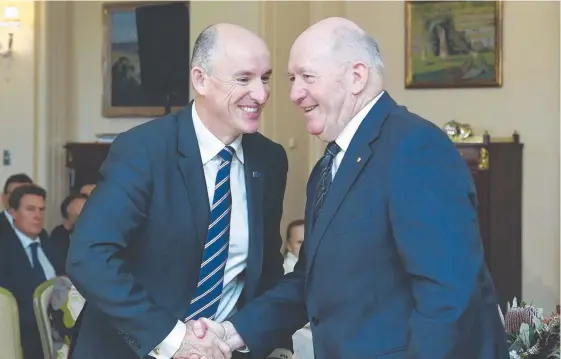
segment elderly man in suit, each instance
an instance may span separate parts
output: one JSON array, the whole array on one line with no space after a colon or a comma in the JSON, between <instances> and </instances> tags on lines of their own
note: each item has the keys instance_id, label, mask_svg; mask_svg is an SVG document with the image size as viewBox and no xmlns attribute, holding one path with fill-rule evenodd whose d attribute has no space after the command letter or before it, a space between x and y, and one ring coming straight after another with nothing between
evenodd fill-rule
<instances>
[{"instance_id":1,"label":"elderly man in suit","mask_svg":"<svg viewBox=\"0 0 561 359\"><path fill-rule=\"evenodd\" d=\"M273 286L283 275L280 228L288 165L284 148L258 133L261 113L270 93L271 64L269 51L263 40L249 30L230 24L218 24L205 29L195 41L191 66L191 81L196 93L195 100L183 110L139 126L118 136L100 170L100 178L75 227L68 254L67 267L70 278L87 302L73 358L131 359L136 358L186 358L195 352L210 358L222 358L223 354L215 346L220 344L210 335L203 340L196 338L192 330L193 321L202 316L224 321L251 300ZM287 333L269 357L284 358L291 356L291 334ZM243 349L233 354L235 359L247 357Z\"/></svg>"},{"instance_id":2,"label":"elderly man in suit","mask_svg":"<svg viewBox=\"0 0 561 359\"><path fill-rule=\"evenodd\" d=\"M355 24L343 18L329 18L314 25L298 37L291 50L289 64L292 101L302 109L309 132L328 143L325 153L312 171L307 188L305 239L294 272L286 275L279 285L251 303L223 324L199 320L235 348L245 345L257 357L279 342L277 338L295 331L310 320L316 358L348 359L507 359L508 355L505 333L497 310L497 299L493 283L484 261L478 222L476 196L472 178L466 164L452 143L438 127L396 103L384 89L382 74L383 65L376 41Z\"/></svg>"}]
</instances>

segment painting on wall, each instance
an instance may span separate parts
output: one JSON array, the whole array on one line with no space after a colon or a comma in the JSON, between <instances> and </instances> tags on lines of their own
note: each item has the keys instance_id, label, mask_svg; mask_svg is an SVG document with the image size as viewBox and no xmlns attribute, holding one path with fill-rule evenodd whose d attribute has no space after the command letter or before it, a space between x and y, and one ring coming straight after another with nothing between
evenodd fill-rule
<instances>
[{"instance_id":1,"label":"painting on wall","mask_svg":"<svg viewBox=\"0 0 561 359\"><path fill-rule=\"evenodd\" d=\"M502 1L407 1L405 5L406 35L406 59L405 88L455 88L478 87L502 87Z\"/></svg>"},{"instance_id":2,"label":"painting on wall","mask_svg":"<svg viewBox=\"0 0 561 359\"><path fill-rule=\"evenodd\" d=\"M151 93L142 88L140 72L141 71L138 51L138 41L135 10L140 6L153 5L158 2L125 2L123 3L103 3L104 42L103 47L103 86L102 113L104 117L112 118L117 117L157 117L163 115L165 111L165 95ZM189 93L178 93L171 96L171 108L174 112L189 103Z\"/></svg>"}]
</instances>

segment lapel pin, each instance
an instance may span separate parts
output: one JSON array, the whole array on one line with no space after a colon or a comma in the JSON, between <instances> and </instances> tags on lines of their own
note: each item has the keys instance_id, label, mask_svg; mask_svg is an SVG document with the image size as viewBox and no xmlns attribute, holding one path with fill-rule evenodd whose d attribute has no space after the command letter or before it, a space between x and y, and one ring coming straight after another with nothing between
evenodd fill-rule
<instances>
[{"instance_id":1,"label":"lapel pin","mask_svg":"<svg viewBox=\"0 0 561 359\"><path fill-rule=\"evenodd\" d=\"M357 161L358 164L361 160L361 157L358 157L356 161Z\"/></svg>"},{"instance_id":2,"label":"lapel pin","mask_svg":"<svg viewBox=\"0 0 561 359\"><path fill-rule=\"evenodd\" d=\"M253 171L252 173L252 177L255 178L257 178L261 176L261 173L257 171Z\"/></svg>"}]
</instances>

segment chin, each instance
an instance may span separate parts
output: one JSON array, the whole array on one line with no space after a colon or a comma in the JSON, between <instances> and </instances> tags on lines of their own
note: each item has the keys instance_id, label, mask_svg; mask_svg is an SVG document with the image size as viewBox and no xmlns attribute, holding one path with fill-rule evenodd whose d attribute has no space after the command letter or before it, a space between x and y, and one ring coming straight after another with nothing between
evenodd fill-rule
<instances>
[{"instance_id":1,"label":"chin","mask_svg":"<svg viewBox=\"0 0 561 359\"><path fill-rule=\"evenodd\" d=\"M324 129L324 128L323 124L318 123L319 121L308 120L307 125L307 130L309 133L310 134L316 136L320 136L322 133Z\"/></svg>"}]
</instances>

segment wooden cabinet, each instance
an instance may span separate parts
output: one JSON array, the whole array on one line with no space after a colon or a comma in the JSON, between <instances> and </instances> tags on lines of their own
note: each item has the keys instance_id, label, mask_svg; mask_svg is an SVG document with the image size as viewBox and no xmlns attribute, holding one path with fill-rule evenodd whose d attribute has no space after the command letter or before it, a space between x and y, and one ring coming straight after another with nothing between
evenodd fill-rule
<instances>
[{"instance_id":1,"label":"wooden cabinet","mask_svg":"<svg viewBox=\"0 0 561 359\"><path fill-rule=\"evenodd\" d=\"M457 147L466 161L473 175L478 195L479 206L478 210L482 240L485 252L485 259L494 281L499 297L499 304L503 307L515 297L521 300L522 284L522 156L523 145L520 141L520 136L516 132L511 138L493 138L487 134L478 137L468 138L468 141L456 142Z\"/></svg>"},{"instance_id":2,"label":"wooden cabinet","mask_svg":"<svg viewBox=\"0 0 561 359\"><path fill-rule=\"evenodd\" d=\"M98 172L101 165L105 159L109 150L110 144L93 142L87 143L70 142L65 145L66 153L66 165L70 170L70 193L78 191L80 187L86 184L93 184L97 183L98 177Z\"/></svg>"}]
</instances>

